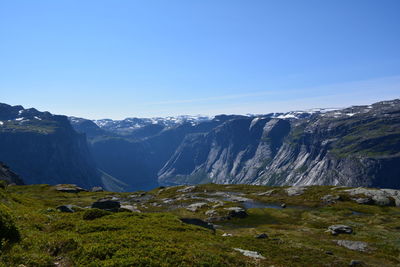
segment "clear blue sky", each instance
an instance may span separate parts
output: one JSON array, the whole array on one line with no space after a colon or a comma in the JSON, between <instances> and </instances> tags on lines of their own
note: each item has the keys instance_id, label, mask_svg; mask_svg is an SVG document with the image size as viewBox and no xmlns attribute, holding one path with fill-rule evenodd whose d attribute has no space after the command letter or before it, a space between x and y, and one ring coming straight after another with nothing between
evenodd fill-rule
<instances>
[{"instance_id":1,"label":"clear blue sky","mask_svg":"<svg viewBox=\"0 0 400 267\"><path fill-rule=\"evenodd\" d=\"M164 116L182 114L261 113L318 107L338 107L400 97L400 0L292 0L189 0L144 0L140 1L128 0L48 0L0 0L0 102L23 105L62 114L91 118L111 118Z\"/></svg>"}]
</instances>

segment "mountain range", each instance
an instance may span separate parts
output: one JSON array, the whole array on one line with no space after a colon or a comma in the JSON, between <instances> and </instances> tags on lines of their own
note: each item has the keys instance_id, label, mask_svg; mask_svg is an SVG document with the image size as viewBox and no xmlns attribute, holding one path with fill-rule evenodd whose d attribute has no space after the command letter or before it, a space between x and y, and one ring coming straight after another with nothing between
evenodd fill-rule
<instances>
[{"instance_id":1,"label":"mountain range","mask_svg":"<svg viewBox=\"0 0 400 267\"><path fill-rule=\"evenodd\" d=\"M73 183L83 187L101 186L108 190L119 191L147 190L162 185L196 184L203 183L274 185L334 185L400 188L400 99L340 109L319 109L257 115L182 116L162 118L128 118L124 120L94 120L56 115L31 109L25 109L21 106L0 105L0 159L22 178L26 184L45 183L50 184Z\"/></svg>"}]
</instances>

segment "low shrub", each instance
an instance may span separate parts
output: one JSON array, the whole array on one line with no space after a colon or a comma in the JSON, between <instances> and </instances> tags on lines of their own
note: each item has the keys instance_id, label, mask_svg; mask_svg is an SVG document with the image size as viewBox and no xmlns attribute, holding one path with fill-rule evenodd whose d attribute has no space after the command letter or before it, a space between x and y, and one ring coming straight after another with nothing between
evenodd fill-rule
<instances>
[{"instance_id":1,"label":"low shrub","mask_svg":"<svg viewBox=\"0 0 400 267\"><path fill-rule=\"evenodd\" d=\"M10 243L19 241L20 239L20 234L11 215L4 209L0 207L0 250L2 247L4 243L10 242Z\"/></svg>"},{"instance_id":2,"label":"low shrub","mask_svg":"<svg viewBox=\"0 0 400 267\"><path fill-rule=\"evenodd\" d=\"M103 217L103 216L110 215L111 213L111 212L99 209L87 209L83 214L82 218L85 220L92 220Z\"/></svg>"}]
</instances>

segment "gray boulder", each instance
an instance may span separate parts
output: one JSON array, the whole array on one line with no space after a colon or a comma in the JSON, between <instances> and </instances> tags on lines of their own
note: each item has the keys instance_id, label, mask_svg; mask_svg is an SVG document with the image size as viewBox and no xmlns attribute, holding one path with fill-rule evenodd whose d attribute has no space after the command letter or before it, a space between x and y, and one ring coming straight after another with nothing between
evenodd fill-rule
<instances>
[{"instance_id":1,"label":"gray boulder","mask_svg":"<svg viewBox=\"0 0 400 267\"><path fill-rule=\"evenodd\" d=\"M371 200L367 202L365 199L365 203L360 203L363 204L373 204L381 206L400 206L400 192L399 190L387 189L371 189L363 188L359 187L359 188L348 189L343 191L350 193L349 194L352 196L356 196L363 195L365 196L362 198L367 198ZM356 202L359 203L363 201L359 198L354 198L359 201Z\"/></svg>"},{"instance_id":2,"label":"gray boulder","mask_svg":"<svg viewBox=\"0 0 400 267\"><path fill-rule=\"evenodd\" d=\"M348 249L357 251L364 252L368 250L368 245L366 242L360 241L342 240L334 240L335 243L340 246L344 247Z\"/></svg>"},{"instance_id":3,"label":"gray boulder","mask_svg":"<svg viewBox=\"0 0 400 267\"><path fill-rule=\"evenodd\" d=\"M140 213L141 211L136 208L138 207L131 205L121 205L120 210L120 211L124 211L125 209L125 211L138 212Z\"/></svg>"},{"instance_id":4,"label":"gray boulder","mask_svg":"<svg viewBox=\"0 0 400 267\"><path fill-rule=\"evenodd\" d=\"M88 191L80 187L75 185L76 184L58 184L60 185L56 185L55 188L57 191L65 193L73 193L86 192Z\"/></svg>"},{"instance_id":5,"label":"gray boulder","mask_svg":"<svg viewBox=\"0 0 400 267\"><path fill-rule=\"evenodd\" d=\"M233 249L241 253L245 256L257 259L264 259L266 258L259 253L255 251L244 250L239 248L235 248Z\"/></svg>"},{"instance_id":6,"label":"gray boulder","mask_svg":"<svg viewBox=\"0 0 400 267\"><path fill-rule=\"evenodd\" d=\"M332 225L328 227L328 231L329 231L333 234L331 235L344 234L351 234L353 231L351 227L346 225Z\"/></svg>"},{"instance_id":7,"label":"gray boulder","mask_svg":"<svg viewBox=\"0 0 400 267\"><path fill-rule=\"evenodd\" d=\"M186 209L190 211L195 212L199 209L202 208L202 207L207 205L207 203L203 202L198 202L200 203L195 203L188 206Z\"/></svg>"},{"instance_id":8,"label":"gray boulder","mask_svg":"<svg viewBox=\"0 0 400 267\"><path fill-rule=\"evenodd\" d=\"M287 192L288 196L298 196L304 194L304 192L306 188L307 187L301 186L294 186L290 187L284 190Z\"/></svg>"},{"instance_id":9,"label":"gray boulder","mask_svg":"<svg viewBox=\"0 0 400 267\"><path fill-rule=\"evenodd\" d=\"M186 193L191 192L197 187L195 186L188 186L181 189L178 189L176 192Z\"/></svg>"},{"instance_id":10,"label":"gray boulder","mask_svg":"<svg viewBox=\"0 0 400 267\"><path fill-rule=\"evenodd\" d=\"M326 204L333 204L340 200L341 197L338 195L326 195L321 198L322 202L324 202Z\"/></svg>"}]
</instances>

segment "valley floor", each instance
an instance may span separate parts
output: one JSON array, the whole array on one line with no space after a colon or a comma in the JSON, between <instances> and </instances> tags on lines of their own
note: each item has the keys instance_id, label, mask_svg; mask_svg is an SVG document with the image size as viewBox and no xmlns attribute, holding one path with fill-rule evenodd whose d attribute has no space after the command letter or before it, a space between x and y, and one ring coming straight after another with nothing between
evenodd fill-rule
<instances>
[{"instance_id":1,"label":"valley floor","mask_svg":"<svg viewBox=\"0 0 400 267\"><path fill-rule=\"evenodd\" d=\"M367 190L325 186L297 187L274 187L243 185L227 185L205 184L206 185L158 188L148 192L121 193L105 192L87 192L71 193L58 191L56 187L47 185L9 186L0 190L1 249L0 266L276 266L392 266L400 266L400 207L395 206L400 204L397 191ZM106 198L122 207L113 212L90 208L93 202ZM12 238L6 234L14 230L19 232L19 238Z\"/></svg>"}]
</instances>

